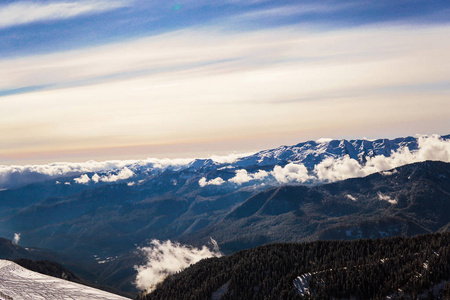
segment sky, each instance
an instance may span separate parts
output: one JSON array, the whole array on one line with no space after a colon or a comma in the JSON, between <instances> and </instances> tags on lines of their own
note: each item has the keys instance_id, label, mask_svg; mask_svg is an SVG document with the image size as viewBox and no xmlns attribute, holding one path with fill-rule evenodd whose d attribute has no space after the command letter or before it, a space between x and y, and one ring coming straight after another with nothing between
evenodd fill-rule
<instances>
[{"instance_id":1,"label":"sky","mask_svg":"<svg viewBox=\"0 0 450 300\"><path fill-rule=\"evenodd\" d=\"M16 165L88 160L202 157L259 150L324 138L389 138L419 134L450 134L450 2L423 0L340 1L200 0L160 1L144 0L68 0L64 1L0 1L0 165Z\"/></svg>"}]
</instances>

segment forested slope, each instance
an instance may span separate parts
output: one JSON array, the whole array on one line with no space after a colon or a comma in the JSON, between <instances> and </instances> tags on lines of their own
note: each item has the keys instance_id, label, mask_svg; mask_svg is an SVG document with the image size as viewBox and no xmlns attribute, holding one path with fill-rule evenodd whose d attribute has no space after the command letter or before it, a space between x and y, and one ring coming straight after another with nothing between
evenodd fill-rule
<instances>
[{"instance_id":1,"label":"forested slope","mask_svg":"<svg viewBox=\"0 0 450 300\"><path fill-rule=\"evenodd\" d=\"M241 251L229 256L204 260L175 275L169 277L152 293L147 295L141 294L137 299L209 299L213 293L222 287L222 299L292 299L301 298L294 287L293 281L302 274L312 273L308 282L310 292L305 294L306 298L328 299L332 297L337 298L378 299L390 296L394 298L431 298L450 299L450 233L437 233L409 238L405 237L396 237L385 239L346 241L319 241L307 243L287 243L267 245L248 250Z\"/></svg>"}]
</instances>

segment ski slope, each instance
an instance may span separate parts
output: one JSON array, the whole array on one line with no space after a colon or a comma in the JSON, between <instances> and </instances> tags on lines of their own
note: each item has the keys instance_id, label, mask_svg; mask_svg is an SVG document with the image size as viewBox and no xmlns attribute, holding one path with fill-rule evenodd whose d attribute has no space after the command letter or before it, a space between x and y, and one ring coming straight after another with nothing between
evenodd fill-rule
<instances>
[{"instance_id":1,"label":"ski slope","mask_svg":"<svg viewBox=\"0 0 450 300\"><path fill-rule=\"evenodd\" d=\"M128 299L117 295L93 288L61 279L45 275L28 270L11 261L5 260L0 260L0 299L11 300L9 299L20 300L36 300L41 299L45 300L58 299L96 300L119 300Z\"/></svg>"}]
</instances>

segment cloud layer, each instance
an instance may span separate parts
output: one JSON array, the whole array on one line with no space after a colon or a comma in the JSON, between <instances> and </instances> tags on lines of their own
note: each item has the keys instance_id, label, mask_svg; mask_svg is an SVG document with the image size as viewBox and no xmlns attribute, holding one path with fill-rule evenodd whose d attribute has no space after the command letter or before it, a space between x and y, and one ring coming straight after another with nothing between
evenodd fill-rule
<instances>
[{"instance_id":1,"label":"cloud layer","mask_svg":"<svg viewBox=\"0 0 450 300\"><path fill-rule=\"evenodd\" d=\"M90 161L77 163L61 162L42 165L13 165L9 166L5 165L0 165L0 190L5 189L18 187L37 182L41 182L52 179L68 176L80 176L74 178L74 182L80 184L86 184L90 182L113 182L127 179L135 175L134 169L142 169L150 171L161 171L169 168L176 170L187 167L195 160L193 158L173 159L165 159L149 158L142 160L115 160L99 162L95 161ZM233 154L220 156L216 155L209 157L213 162L220 163L232 163L241 157L248 155L250 153L240 154L231 153ZM95 173L90 177L87 173ZM106 174L98 174L96 173L106 173Z\"/></svg>"},{"instance_id":2,"label":"cloud layer","mask_svg":"<svg viewBox=\"0 0 450 300\"><path fill-rule=\"evenodd\" d=\"M227 141L225 151L250 150L255 141L264 141L268 146L303 139L315 139L319 136L378 136L422 132L439 133L450 125L450 104L448 100L450 76L449 65L450 39L441 38L450 35L450 27L445 25L418 27L411 25L395 26L383 24L376 27L326 29L291 26L245 31L229 31L226 27L212 26L193 28L100 46L41 55L0 59L0 91L3 95L0 113L0 156L9 161L51 153L65 153L79 149L90 149L87 158L99 157L100 149L110 150L131 145L171 145L170 152L192 143Z\"/></svg>"},{"instance_id":3,"label":"cloud layer","mask_svg":"<svg viewBox=\"0 0 450 300\"><path fill-rule=\"evenodd\" d=\"M146 261L143 265L135 266L136 271L138 272L135 283L137 288L141 290L151 291L155 288L156 284L164 280L168 275L173 274L205 258L214 257L219 257L222 255L218 250L217 244L212 238L211 241L213 248L212 250L205 246L198 248L173 242L169 240L162 242L158 240L152 240L148 247L139 248L140 252L146 257Z\"/></svg>"}]
</instances>

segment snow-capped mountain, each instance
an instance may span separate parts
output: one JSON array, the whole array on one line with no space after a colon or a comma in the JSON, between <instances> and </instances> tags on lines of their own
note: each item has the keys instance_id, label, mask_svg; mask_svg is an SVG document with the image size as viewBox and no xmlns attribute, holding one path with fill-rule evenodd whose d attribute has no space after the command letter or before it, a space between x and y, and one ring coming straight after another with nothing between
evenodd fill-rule
<instances>
[{"instance_id":1,"label":"snow-capped mountain","mask_svg":"<svg viewBox=\"0 0 450 300\"><path fill-rule=\"evenodd\" d=\"M450 162L450 135L376 140L327 140L311 141L291 146L284 146L247 155L229 157L189 160L164 160L89 162L80 164L68 164L62 163L39 166L0 168L0 182L17 184L15 188L0 191L0 236L12 239L16 234L20 234L20 245L43 248L65 253L78 262L79 267L99 274L99 284L120 286L123 291L133 291L132 278L135 271L132 266L138 263L136 256L129 253L150 239L175 240L199 247L206 239L220 237L219 242L226 249L237 249L267 242L266 233L257 235L246 227L247 221L239 217L236 223L224 225L232 214L249 217L250 210L243 212L242 207L255 208L254 202L247 200L279 186L296 185L318 186L322 183L335 182L354 177L362 177L379 172L380 176L389 175L388 171L409 164L432 160ZM393 207L399 207L403 202L387 195L385 189L369 197L376 203L375 210L381 205L391 212ZM260 212L266 214L287 210L293 217L285 222L290 225L298 219L305 220L302 216L288 210L290 204L281 205L282 201L270 201ZM359 206L357 191L350 186L343 195L346 209L351 212ZM321 210L314 210L318 197L313 191L309 195L312 214L308 212L303 215L312 217L311 233L310 238L314 236L316 217ZM124 260L129 260L123 277L108 276L105 270L122 269ZM223 244L228 235L235 236L237 231L242 229L242 241L229 240L228 246ZM258 223L252 219L247 224L259 224L257 229L266 232L266 222ZM23 186L22 178L38 178L33 184ZM262 220L259 212L250 216L256 220ZM222 236L218 235L217 226L226 231ZM279 216L273 216L274 224L280 224ZM336 210L332 207L329 215L334 217ZM288 226L282 230L293 231ZM299 187L300 192L307 187Z\"/></svg>"},{"instance_id":2,"label":"snow-capped mountain","mask_svg":"<svg viewBox=\"0 0 450 300\"><path fill-rule=\"evenodd\" d=\"M138 185L151 180L157 180L170 174L171 184L178 185L188 179L193 180L203 186L212 185L218 186L227 183L242 185L256 180L272 184L283 183L317 183L367 175L371 173L400 166L404 164L427 160L437 160L450 161L450 135L445 136L430 136L372 140L331 140L323 139L316 141L310 141L291 146L281 146L274 149L265 150L249 155L231 155L227 157L214 157L206 159L162 159L150 159L134 161L113 161L99 162L91 161L83 163L59 163L37 166L0 166L0 190L18 187L32 183L55 179L54 183L62 185L78 185L78 189L85 189L79 185L99 184L108 184L118 182L126 182L130 185ZM344 161L352 163L354 168L357 163L361 169L365 166L374 167L370 170L365 170L334 179L327 176L318 175L321 168L330 169ZM278 175L274 167L283 167L287 165L296 165L287 169L278 169ZM374 160L379 157L388 158L381 162L377 159L378 165L374 166ZM241 176L230 181L236 174ZM440 148L441 152L434 152ZM203 182L198 181L205 177Z\"/></svg>"}]
</instances>

